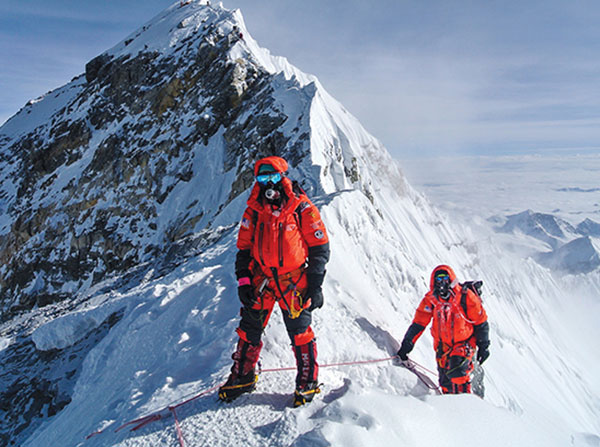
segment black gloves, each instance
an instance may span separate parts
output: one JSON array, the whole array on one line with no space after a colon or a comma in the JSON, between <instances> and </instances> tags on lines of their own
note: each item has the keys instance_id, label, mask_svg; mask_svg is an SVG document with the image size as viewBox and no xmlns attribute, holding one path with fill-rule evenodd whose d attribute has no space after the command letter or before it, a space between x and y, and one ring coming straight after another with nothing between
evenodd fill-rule
<instances>
[{"instance_id":1,"label":"black gloves","mask_svg":"<svg viewBox=\"0 0 600 447\"><path fill-rule=\"evenodd\" d=\"M250 307L257 301L255 296L253 287L249 278L245 277L238 280L238 295L241 302L245 307Z\"/></svg>"},{"instance_id":2,"label":"black gloves","mask_svg":"<svg viewBox=\"0 0 600 447\"><path fill-rule=\"evenodd\" d=\"M406 339L404 339L398 352L397 353L397 354L403 362L404 361L408 360L408 356L407 354L411 352L414 346L414 345L410 340Z\"/></svg>"},{"instance_id":3,"label":"black gloves","mask_svg":"<svg viewBox=\"0 0 600 447\"><path fill-rule=\"evenodd\" d=\"M324 300L322 290L322 285L324 278L325 273L307 273L307 284L308 282L305 299L306 302L309 298L311 301L310 307L307 309L312 312L314 309L321 308L323 305Z\"/></svg>"},{"instance_id":4,"label":"black gloves","mask_svg":"<svg viewBox=\"0 0 600 447\"><path fill-rule=\"evenodd\" d=\"M312 311L323 306L323 301L322 286L325 275L325 265L328 261L330 254L329 242L325 244L314 246L308 248L308 266L306 271L307 279L307 290L305 294L305 302L309 299L311 299L311 304L308 310Z\"/></svg>"},{"instance_id":5,"label":"black gloves","mask_svg":"<svg viewBox=\"0 0 600 447\"><path fill-rule=\"evenodd\" d=\"M477 352L477 361L481 364L489 357L490 353L489 349L489 345L487 346L479 346Z\"/></svg>"},{"instance_id":6,"label":"black gloves","mask_svg":"<svg viewBox=\"0 0 600 447\"><path fill-rule=\"evenodd\" d=\"M476 325L473 327L476 340L476 344L478 349L477 352L476 357L480 365L488 358L490 354L489 347L490 343L489 338L489 324L486 320L483 324Z\"/></svg>"},{"instance_id":7,"label":"black gloves","mask_svg":"<svg viewBox=\"0 0 600 447\"><path fill-rule=\"evenodd\" d=\"M404 337L402 342L401 347L397 354L402 361L406 361L408 358L407 354L412 351L414 345L413 340L416 341L419 337L426 327L413 322L409 327Z\"/></svg>"}]
</instances>

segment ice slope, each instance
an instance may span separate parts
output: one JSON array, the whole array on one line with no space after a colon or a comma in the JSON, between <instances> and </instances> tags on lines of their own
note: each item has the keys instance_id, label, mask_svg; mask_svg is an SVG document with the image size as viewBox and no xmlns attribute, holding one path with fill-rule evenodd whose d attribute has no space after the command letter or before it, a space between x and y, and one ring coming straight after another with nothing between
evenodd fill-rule
<instances>
[{"instance_id":1,"label":"ice slope","mask_svg":"<svg viewBox=\"0 0 600 447\"><path fill-rule=\"evenodd\" d=\"M487 395L484 401L472 396L438 397L426 394L410 373L389 363L321 369L324 392L309 406L296 410L289 408L293 383L293 372L263 373L257 391L227 406L216 402L214 395L197 400L178 411L186 445L297 445L378 445L384 442L406 445L464 445L466 432L482 445L596 445L600 439L600 395L596 377L599 361L593 356L598 332L593 317L599 303L581 296L572 296L545 270L532 261L516 259L494 245L475 241L468 229L453 223L407 184L386 150L314 80L291 69L286 62L255 48L240 20L250 55L287 79L298 78L306 104L292 99L287 82L275 94L292 110L308 104L311 156L297 165L289 175L305 178L330 232L332 256L324 286L326 306L315 314L314 328L318 336L319 358L322 364L389 357L395 350L426 287L431 269L439 263L450 263L462 278L483 278L485 285L485 301L492 327L492 356L485 365ZM221 236L201 252L165 275L151 275L130 289L95 295L73 311L40 325L31 336L39 349L63 348L83 338L108 315L118 311L124 316L85 357L69 404L55 416L47 417L36 431L20 442L25 446L122 446L177 445L172 418L154 423L135 433L113 431L122 423L180 401L191 394L221 383L228 373L239 309L233 272L236 226L232 226L243 210L246 193L226 205L214 223ZM293 366L293 356L278 310L264 333L263 368ZM424 334L412 355L414 359L434 370L430 336ZM167 28L176 28L184 13L174 5L175 15L158 16L160 21L173 20ZM86 441L85 436L100 429L104 431ZM579 329L586 326L593 334L583 334ZM567 305L578 299L580 306Z\"/></svg>"}]
</instances>

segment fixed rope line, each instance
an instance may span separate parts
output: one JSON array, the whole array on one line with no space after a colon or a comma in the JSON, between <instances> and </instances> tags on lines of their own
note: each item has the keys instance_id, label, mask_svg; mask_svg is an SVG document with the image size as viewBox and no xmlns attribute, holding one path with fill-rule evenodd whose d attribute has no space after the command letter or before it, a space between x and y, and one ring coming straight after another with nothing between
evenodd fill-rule
<instances>
[{"instance_id":1,"label":"fixed rope line","mask_svg":"<svg viewBox=\"0 0 600 447\"><path fill-rule=\"evenodd\" d=\"M324 364L319 364L319 368L323 368L345 366L349 366L367 364L378 363L393 360L396 356L395 356L385 358L369 360L352 361L348 361L336 363ZM286 371L296 371L298 367L282 367L280 368L259 369L259 373L264 373Z\"/></svg>"},{"instance_id":2,"label":"fixed rope line","mask_svg":"<svg viewBox=\"0 0 600 447\"><path fill-rule=\"evenodd\" d=\"M173 415L175 421L176 431L180 447L185 447L183 435L181 430L178 418L177 419L176 408L174 407L170 407L169 409Z\"/></svg>"},{"instance_id":3,"label":"fixed rope line","mask_svg":"<svg viewBox=\"0 0 600 447\"><path fill-rule=\"evenodd\" d=\"M178 403L173 403L159 410L157 410L145 416L126 422L115 429L115 433L120 431L125 428L134 425L129 431L136 431L152 422L160 420L170 415L174 418L177 437L180 447L185 447L183 435L177 415L176 409L212 392L216 391L224 383L220 383L186 399ZM393 360L397 358L397 355L389 357L377 359L336 362L338 363L319 364L320 368L363 365L379 363ZM259 368L259 374L264 373L287 371L295 371L298 367L286 367L262 369ZM85 439L89 439L104 432L105 428L89 434ZM427 371L432 372L421 366L416 364Z\"/></svg>"},{"instance_id":4,"label":"fixed rope line","mask_svg":"<svg viewBox=\"0 0 600 447\"><path fill-rule=\"evenodd\" d=\"M429 369L422 365L411 359L412 364L413 363L424 371L425 371L435 376L437 373Z\"/></svg>"}]
</instances>

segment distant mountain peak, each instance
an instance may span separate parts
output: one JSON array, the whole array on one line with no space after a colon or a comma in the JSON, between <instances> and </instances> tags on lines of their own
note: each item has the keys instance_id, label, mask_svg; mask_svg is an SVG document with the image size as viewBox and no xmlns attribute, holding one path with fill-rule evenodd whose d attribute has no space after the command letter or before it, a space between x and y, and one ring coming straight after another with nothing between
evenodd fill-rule
<instances>
[{"instance_id":1,"label":"distant mountain peak","mask_svg":"<svg viewBox=\"0 0 600 447\"><path fill-rule=\"evenodd\" d=\"M576 230L578 233L584 236L589 236L600 237L600 223L588 218L587 218L577 225Z\"/></svg>"},{"instance_id":2,"label":"distant mountain peak","mask_svg":"<svg viewBox=\"0 0 600 447\"><path fill-rule=\"evenodd\" d=\"M519 213L507 216L503 226L497 229L502 232L511 233L518 231L547 243L553 248L557 247L560 243L566 239L568 234L572 234L576 232L571 224L551 214L535 212L529 209Z\"/></svg>"},{"instance_id":3,"label":"distant mountain peak","mask_svg":"<svg viewBox=\"0 0 600 447\"><path fill-rule=\"evenodd\" d=\"M565 244L551 252L538 255L538 260L544 265L550 268L572 274L588 273L600 267L600 244L587 235L573 240Z\"/></svg>"}]
</instances>

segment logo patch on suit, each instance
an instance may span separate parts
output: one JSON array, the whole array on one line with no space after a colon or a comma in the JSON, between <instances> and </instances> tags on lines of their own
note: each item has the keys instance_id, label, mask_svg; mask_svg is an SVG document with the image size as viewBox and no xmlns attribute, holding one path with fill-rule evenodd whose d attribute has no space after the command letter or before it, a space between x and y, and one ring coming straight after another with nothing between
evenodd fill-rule
<instances>
[{"instance_id":1,"label":"logo patch on suit","mask_svg":"<svg viewBox=\"0 0 600 447\"><path fill-rule=\"evenodd\" d=\"M314 234L315 238L319 239L323 239L324 238L324 234L323 231L319 230L318 230L314 232Z\"/></svg>"}]
</instances>

